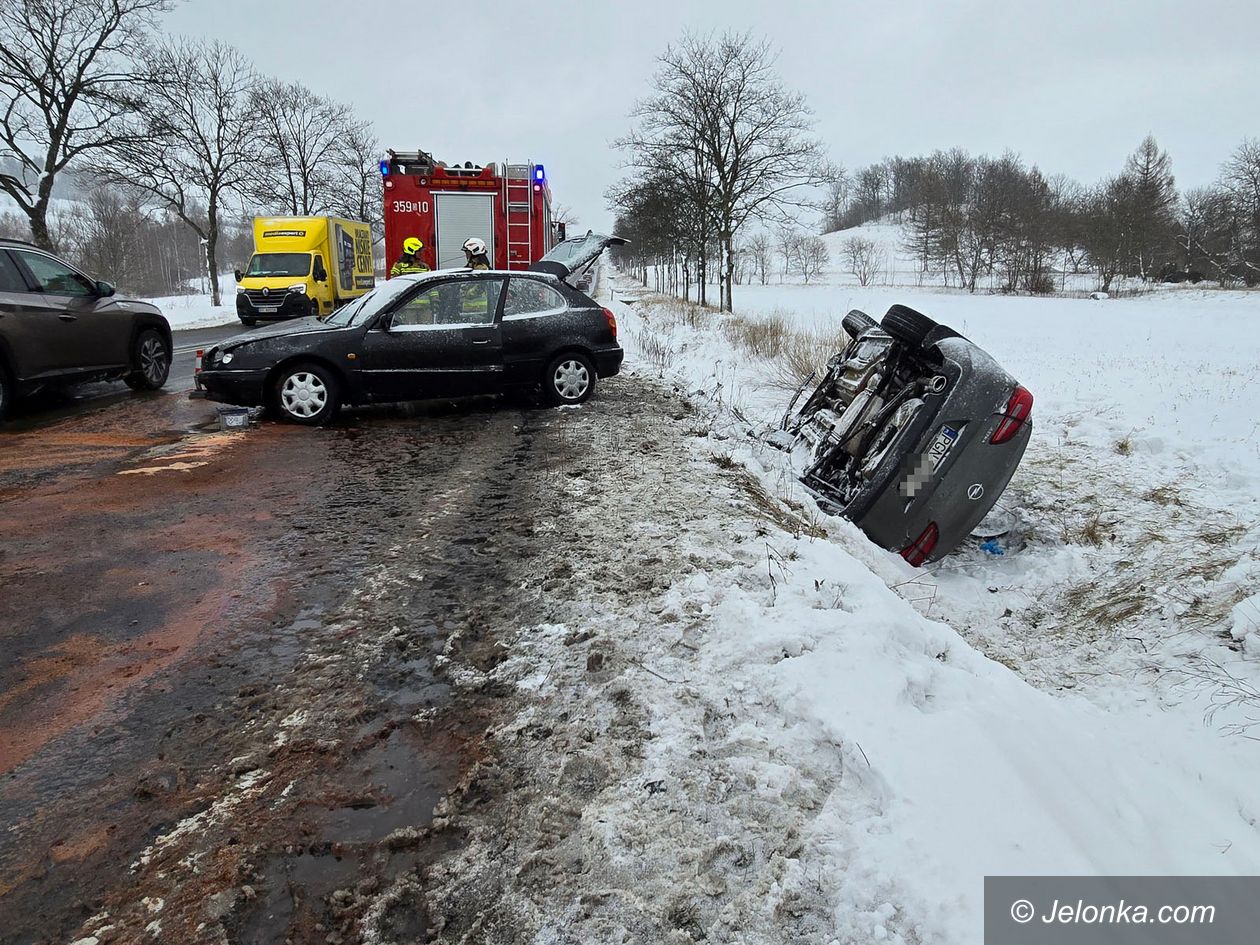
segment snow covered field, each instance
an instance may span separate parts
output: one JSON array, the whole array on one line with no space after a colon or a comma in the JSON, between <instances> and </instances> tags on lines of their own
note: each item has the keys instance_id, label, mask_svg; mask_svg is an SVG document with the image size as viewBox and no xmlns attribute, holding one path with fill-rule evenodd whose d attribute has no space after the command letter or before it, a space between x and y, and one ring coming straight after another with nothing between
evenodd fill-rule
<instances>
[{"instance_id":1,"label":"snow covered field","mask_svg":"<svg viewBox=\"0 0 1260 945\"><path fill-rule=\"evenodd\" d=\"M980 937L984 874L1250 874L1260 871L1259 753L1251 724L1260 719L1260 561L1260 486L1254 393L1259 387L1260 295L1175 289L1132 300L1029 299L849 285L736 287L736 308L744 314L777 312L793 326L833 333L849 307L880 316L891 302L909 304L955 327L986 348L1036 394L1034 436L1024 463L1001 503L1018 521L998 558L971 546L922 572L870 544L847 522L818 515L785 466L783 454L762 446L757 436L776 424L788 399L774 364L733 345L723 317L655 299L617 275L612 289L629 363L645 366L707 407L693 450L753 474L799 524L763 535L764 553L721 572L687 574L666 595L670 605L700 614L714 627L687 661L663 643L640 657L663 677L682 677L730 714L705 728L720 732L728 764L740 757L755 799L808 804L798 826L802 850L778 889L829 902L838 941L967 942ZM686 761L680 746L695 736L669 688L642 678L655 692L656 759L662 772Z\"/></svg>"}]
</instances>

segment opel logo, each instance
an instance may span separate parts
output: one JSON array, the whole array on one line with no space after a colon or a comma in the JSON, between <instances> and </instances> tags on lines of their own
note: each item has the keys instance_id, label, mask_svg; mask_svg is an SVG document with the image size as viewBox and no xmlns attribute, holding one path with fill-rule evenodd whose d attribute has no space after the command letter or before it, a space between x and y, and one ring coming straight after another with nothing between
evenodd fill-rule
<instances>
[{"instance_id":1,"label":"opel logo","mask_svg":"<svg viewBox=\"0 0 1260 945\"><path fill-rule=\"evenodd\" d=\"M979 483L975 483L970 486L967 491L968 498L972 500L979 500L984 494L984 489L983 485Z\"/></svg>"}]
</instances>

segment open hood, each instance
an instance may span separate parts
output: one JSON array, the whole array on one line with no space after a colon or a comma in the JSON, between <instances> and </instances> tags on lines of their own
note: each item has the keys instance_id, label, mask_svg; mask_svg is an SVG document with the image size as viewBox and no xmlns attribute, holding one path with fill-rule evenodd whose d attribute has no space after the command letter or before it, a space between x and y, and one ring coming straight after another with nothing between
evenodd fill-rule
<instances>
[{"instance_id":1,"label":"open hood","mask_svg":"<svg viewBox=\"0 0 1260 945\"><path fill-rule=\"evenodd\" d=\"M590 267L607 247L625 245L630 241L620 237L604 235L588 231L585 235L564 240L531 266L530 270L550 274L566 280Z\"/></svg>"}]
</instances>

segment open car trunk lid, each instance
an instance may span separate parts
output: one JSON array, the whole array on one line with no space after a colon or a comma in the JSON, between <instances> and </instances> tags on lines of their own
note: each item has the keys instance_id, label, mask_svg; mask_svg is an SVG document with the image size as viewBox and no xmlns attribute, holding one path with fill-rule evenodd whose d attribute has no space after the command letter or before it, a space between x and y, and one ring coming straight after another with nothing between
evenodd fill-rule
<instances>
[{"instance_id":1,"label":"open car trunk lid","mask_svg":"<svg viewBox=\"0 0 1260 945\"><path fill-rule=\"evenodd\" d=\"M585 235L564 240L551 249L546 255L530 266L530 270L554 275L567 281L572 277L580 274L590 267L607 247L625 245L630 241L620 237L598 234L588 231Z\"/></svg>"}]
</instances>

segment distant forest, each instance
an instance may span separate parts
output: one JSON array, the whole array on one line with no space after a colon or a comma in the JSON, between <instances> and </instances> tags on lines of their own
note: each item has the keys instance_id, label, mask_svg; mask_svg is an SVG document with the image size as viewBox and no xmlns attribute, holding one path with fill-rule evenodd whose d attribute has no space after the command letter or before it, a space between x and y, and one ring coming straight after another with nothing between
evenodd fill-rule
<instances>
[{"instance_id":1,"label":"distant forest","mask_svg":"<svg viewBox=\"0 0 1260 945\"><path fill-rule=\"evenodd\" d=\"M892 216L907 228L907 249L917 257L923 272L939 275L943 282L975 290L979 278L997 275L1004 291L1053 292L1055 270L1096 273L1100 289L1109 290L1118 277L1168 281L1209 280L1223 286L1260 284L1260 142L1246 139L1225 162L1218 180L1209 186L1177 191L1168 154L1148 135L1116 175L1088 188L1063 175L1048 177L1010 152L998 158L973 156L958 148L919 157L892 157L840 177L831 184L824 208L824 233Z\"/></svg>"}]
</instances>

